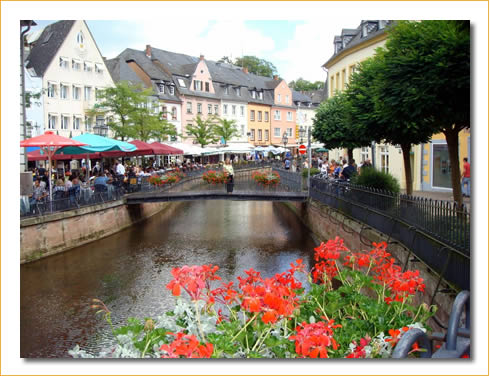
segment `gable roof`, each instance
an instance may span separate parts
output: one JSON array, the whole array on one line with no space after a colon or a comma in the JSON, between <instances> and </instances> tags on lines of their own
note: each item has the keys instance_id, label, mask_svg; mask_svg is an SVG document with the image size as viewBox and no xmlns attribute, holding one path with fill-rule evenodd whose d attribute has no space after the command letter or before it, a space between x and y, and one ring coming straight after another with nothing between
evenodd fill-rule
<instances>
[{"instance_id":1,"label":"gable roof","mask_svg":"<svg viewBox=\"0 0 490 378\"><path fill-rule=\"evenodd\" d=\"M28 64L25 68L33 68L38 77L42 77L70 31L76 20L64 20L56 22L45 27L42 33L34 43L30 53L27 58Z\"/></svg>"}]
</instances>

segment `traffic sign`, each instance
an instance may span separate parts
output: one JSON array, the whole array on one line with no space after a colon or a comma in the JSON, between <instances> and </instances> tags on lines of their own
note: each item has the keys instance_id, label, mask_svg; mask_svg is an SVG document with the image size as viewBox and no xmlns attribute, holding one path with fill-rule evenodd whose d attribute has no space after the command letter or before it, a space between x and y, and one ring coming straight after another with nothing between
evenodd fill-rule
<instances>
[{"instance_id":1,"label":"traffic sign","mask_svg":"<svg viewBox=\"0 0 490 378\"><path fill-rule=\"evenodd\" d=\"M305 154L307 150L305 145L300 145L299 148L299 153L301 154Z\"/></svg>"}]
</instances>

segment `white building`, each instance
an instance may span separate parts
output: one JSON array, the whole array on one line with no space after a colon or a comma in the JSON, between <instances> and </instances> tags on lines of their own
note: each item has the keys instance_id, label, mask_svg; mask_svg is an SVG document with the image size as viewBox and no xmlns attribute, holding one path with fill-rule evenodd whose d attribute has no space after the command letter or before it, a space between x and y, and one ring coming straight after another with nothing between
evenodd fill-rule
<instances>
[{"instance_id":1,"label":"white building","mask_svg":"<svg viewBox=\"0 0 490 378\"><path fill-rule=\"evenodd\" d=\"M106 67L104 60L86 23L80 20L68 20L54 23L47 26L30 41L30 52L26 60L26 67L29 78L26 82L35 78L41 79L43 92L42 97L42 107L41 132L48 130L56 131L60 135L67 137L79 135L85 132L95 132L106 136L108 131L104 117L98 116L94 119L87 114L87 110L94 106L98 90L115 85Z\"/></svg>"}]
</instances>

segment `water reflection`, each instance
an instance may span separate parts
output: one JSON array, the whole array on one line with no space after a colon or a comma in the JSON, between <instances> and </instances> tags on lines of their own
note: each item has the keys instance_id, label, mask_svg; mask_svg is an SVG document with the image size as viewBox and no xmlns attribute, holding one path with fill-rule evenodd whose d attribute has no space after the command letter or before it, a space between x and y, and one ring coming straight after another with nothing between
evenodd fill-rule
<instances>
[{"instance_id":1,"label":"water reflection","mask_svg":"<svg viewBox=\"0 0 490 378\"><path fill-rule=\"evenodd\" d=\"M120 324L129 317L155 316L171 308L174 301L165 286L171 279L170 271L174 266L190 265L215 264L220 266L219 274L226 280L232 280L246 269L253 268L267 277L290 268L288 264L298 258L303 258L308 267L311 261L314 244L307 230L284 204L264 202L219 201L204 201L174 204L171 211L166 211L115 235L59 255L21 266L21 357L68 357L66 351L78 343L86 350L95 351L110 340L108 326L89 307L92 298L101 298L112 311L114 323Z\"/></svg>"}]
</instances>

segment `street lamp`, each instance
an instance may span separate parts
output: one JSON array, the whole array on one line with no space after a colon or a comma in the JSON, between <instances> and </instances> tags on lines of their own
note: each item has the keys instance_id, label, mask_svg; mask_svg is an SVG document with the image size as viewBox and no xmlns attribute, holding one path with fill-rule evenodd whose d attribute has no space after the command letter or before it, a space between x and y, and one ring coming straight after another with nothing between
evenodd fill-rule
<instances>
[{"instance_id":1,"label":"street lamp","mask_svg":"<svg viewBox=\"0 0 490 378\"><path fill-rule=\"evenodd\" d=\"M302 125L299 130L300 142L300 144L303 144L303 139L305 138L306 128L305 129Z\"/></svg>"}]
</instances>

